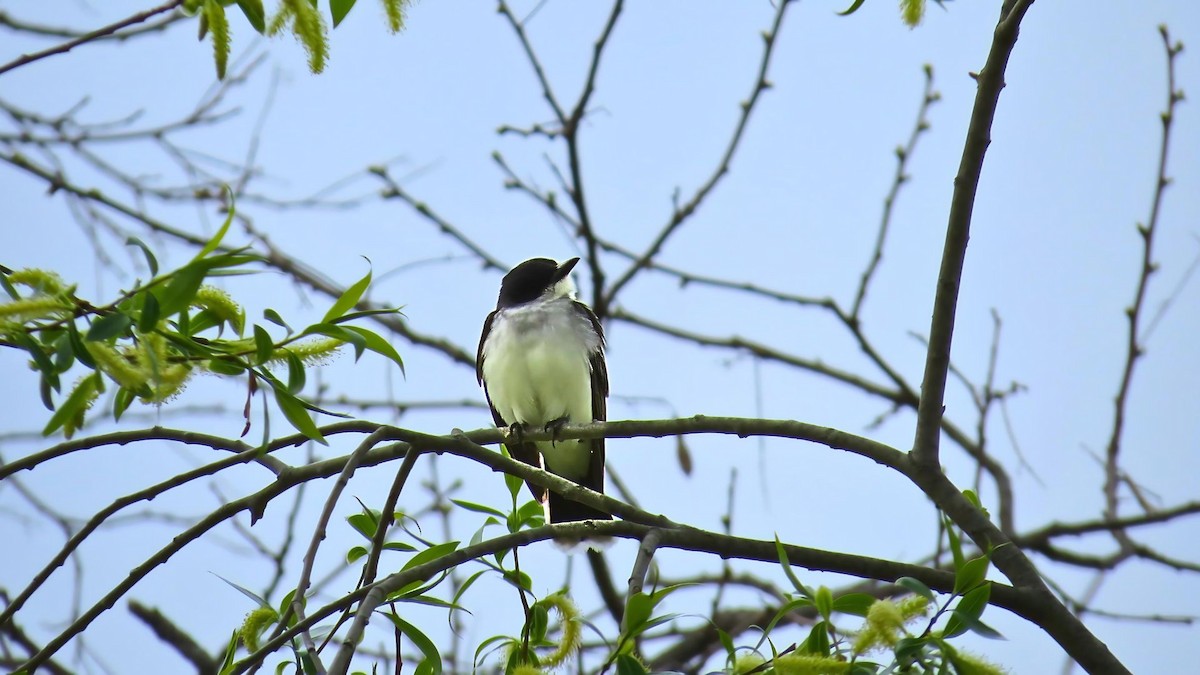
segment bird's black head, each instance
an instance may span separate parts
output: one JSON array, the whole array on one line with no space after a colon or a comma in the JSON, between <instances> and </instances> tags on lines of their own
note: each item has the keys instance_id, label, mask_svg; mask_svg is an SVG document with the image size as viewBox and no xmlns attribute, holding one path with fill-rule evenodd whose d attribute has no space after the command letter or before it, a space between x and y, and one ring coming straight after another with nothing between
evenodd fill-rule
<instances>
[{"instance_id":1,"label":"bird's black head","mask_svg":"<svg viewBox=\"0 0 1200 675\"><path fill-rule=\"evenodd\" d=\"M560 264L548 258L534 258L519 264L503 277L496 309L518 306L534 301L568 277L572 269L580 258L572 258Z\"/></svg>"}]
</instances>

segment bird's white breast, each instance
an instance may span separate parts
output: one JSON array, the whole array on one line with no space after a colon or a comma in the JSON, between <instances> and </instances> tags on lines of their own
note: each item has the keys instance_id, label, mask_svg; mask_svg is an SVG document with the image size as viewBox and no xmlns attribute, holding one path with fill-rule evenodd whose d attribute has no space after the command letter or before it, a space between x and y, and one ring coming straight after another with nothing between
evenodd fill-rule
<instances>
[{"instance_id":1,"label":"bird's white breast","mask_svg":"<svg viewBox=\"0 0 1200 675\"><path fill-rule=\"evenodd\" d=\"M564 417L574 424L592 422L590 355L600 348L600 342L588 318L575 311L567 297L502 310L495 318L483 349L483 376L492 405L506 422L538 427ZM578 445L573 440L555 444L539 443L550 470L567 475L580 475L586 472L587 454L570 452L568 446Z\"/></svg>"}]
</instances>

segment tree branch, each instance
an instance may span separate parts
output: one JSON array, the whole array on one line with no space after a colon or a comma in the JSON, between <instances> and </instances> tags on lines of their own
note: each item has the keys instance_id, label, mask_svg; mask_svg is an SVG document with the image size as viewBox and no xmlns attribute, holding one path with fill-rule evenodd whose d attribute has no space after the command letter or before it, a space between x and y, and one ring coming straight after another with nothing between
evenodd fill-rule
<instances>
[{"instance_id":1,"label":"tree branch","mask_svg":"<svg viewBox=\"0 0 1200 675\"><path fill-rule=\"evenodd\" d=\"M951 202L945 243L934 302L921 397L912 452L915 460L930 470L939 471L939 429L944 410L944 399L958 295L969 234L975 196L979 183L985 154L990 141L990 133L1004 79L1005 70L1018 36L1020 21L1034 0L1005 0L987 60L977 78L978 89Z\"/></svg>"}]
</instances>

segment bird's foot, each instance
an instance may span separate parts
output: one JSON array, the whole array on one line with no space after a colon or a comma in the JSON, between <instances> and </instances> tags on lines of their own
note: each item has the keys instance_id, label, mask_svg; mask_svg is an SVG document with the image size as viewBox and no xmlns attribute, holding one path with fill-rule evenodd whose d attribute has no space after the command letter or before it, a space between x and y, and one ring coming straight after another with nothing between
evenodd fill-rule
<instances>
[{"instance_id":1,"label":"bird's foot","mask_svg":"<svg viewBox=\"0 0 1200 675\"><path fill-rule=\"evenodd\" d=\"M556 444L560 439L559 437L563 428L570 422L569 418L565 415L549 422L544 425L544 430L551 433L552 438L551 440L552 444Z\"/></svg>"},{"instance_id":2,"label":"bird's foot","mask_svg":"<svg viewBox=\"0 0 1200 675\"><path fill-rule=\"evenodd\" d=\"M508 426L508 436L513 442L518 444L523 443L524 436L526 431L526 428L524 424L519 422L515 422Z\"/></svg>"}]
</instances>

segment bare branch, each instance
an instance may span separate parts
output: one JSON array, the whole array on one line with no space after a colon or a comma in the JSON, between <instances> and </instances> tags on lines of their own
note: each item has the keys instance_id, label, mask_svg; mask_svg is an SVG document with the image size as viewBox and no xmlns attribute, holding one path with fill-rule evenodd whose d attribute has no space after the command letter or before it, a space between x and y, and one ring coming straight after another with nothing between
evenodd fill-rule
<instances>
[{"instance_id":1,"label":"bare branch","mask_svg":"<svg viewBox=\"0 0 1200 675\"><path fill-rule=\"evenodd\" d=\"M933 471L939 471L939 434L958 296L975 198L1001 90L1004 86L1004 75L1009 57L1016 43L1020 22L1033 0L1005 0L990 51L984 67L977 77L978 87L959 171L955 179L945 243L934 302L925 369L913 448L914 460Z\"/></svg>"},{"instance_id":2,"label":"bare branch","mask_svg":"<svg viewBox=\"0 0 1200 675\"><path fill-rule=\"evenodd\" d=\"M1152 250L1163 196L1170 180L1166 174L1173 118L1176 106L1182 99L1182 94L1176 90L1175 59L1182 50L1182 44L1172 44L1167 27L1159 26L1166 54L1168 95L1166 108L1161 115L1162 131L1155 186L1149 216L1145 224L1138 224L1137 230L1142 240L1142 260L1133 303L1126 311L1129 325L1127 336L1127 350L1120 383L1114 402L1113 424L1105 455L1105 480L1103 490L1105 498L1105 513L1108 518L1118 517L1119 457L1128 397L1136 362L1144 354L1144 347L1139 343L1140 321L1150 277L1157 269Z\"/></svg>"},{"instance_id":3,"label":"bare branch","mask_svg":"<svg viewBox=\"0 0 1200 675\"><path fill-rule=\"evenodd\" d=\"M162 5L133 15L120 21L84 34L76 38L51 48L30 54L26 54L6 64L0 65L0 75L9 71L50 56L65 53L80 45L114 34L123 29L143 22L159 14L173 10L183 5L183 0L172 0Z\"/></svg>"},{"instance_id":4,"label":"bare branch","mask_svg":"<svg viewBox=\"0 0 1200 675\"><path fill-rule=\"evenodd\" d=\"M929 129L928 114L929 108L940 99L940 94L933 89L933 67L927 64L923 68L925 79L924 91L915 124L905 145L896 148L897 165L892 184L884 201L883 213L871 258L861 277L852 307L849 315L856 326L859 320L862 305L866 297L870 282L881 261L895 203L901 188L910 178L906 171L908 161L914 153L917 142L921 135Z\"/></svg>"},{"instance_id":5,"label":"bare branch","mask_svg":"<svg viewBox=\"0 0 1200 675\"><path fill-rule=\"evenodd\" d=\"M771 87L767 75L771 59L785 13L792 0L779 0L771 29L761 33L764 43L763 52L755 82L749 98L740 104L741 111L733 133L714 172L686 203L676 206L670 219L644 253L612 284L599 303L606 311L602 313L597 309L599 316L607 315L607 308L615 302L618 293L659 253L666 241L696 210L729 171L732 160L740 144L751 114L762 93Z\"/></svg>"}]
</instances>

